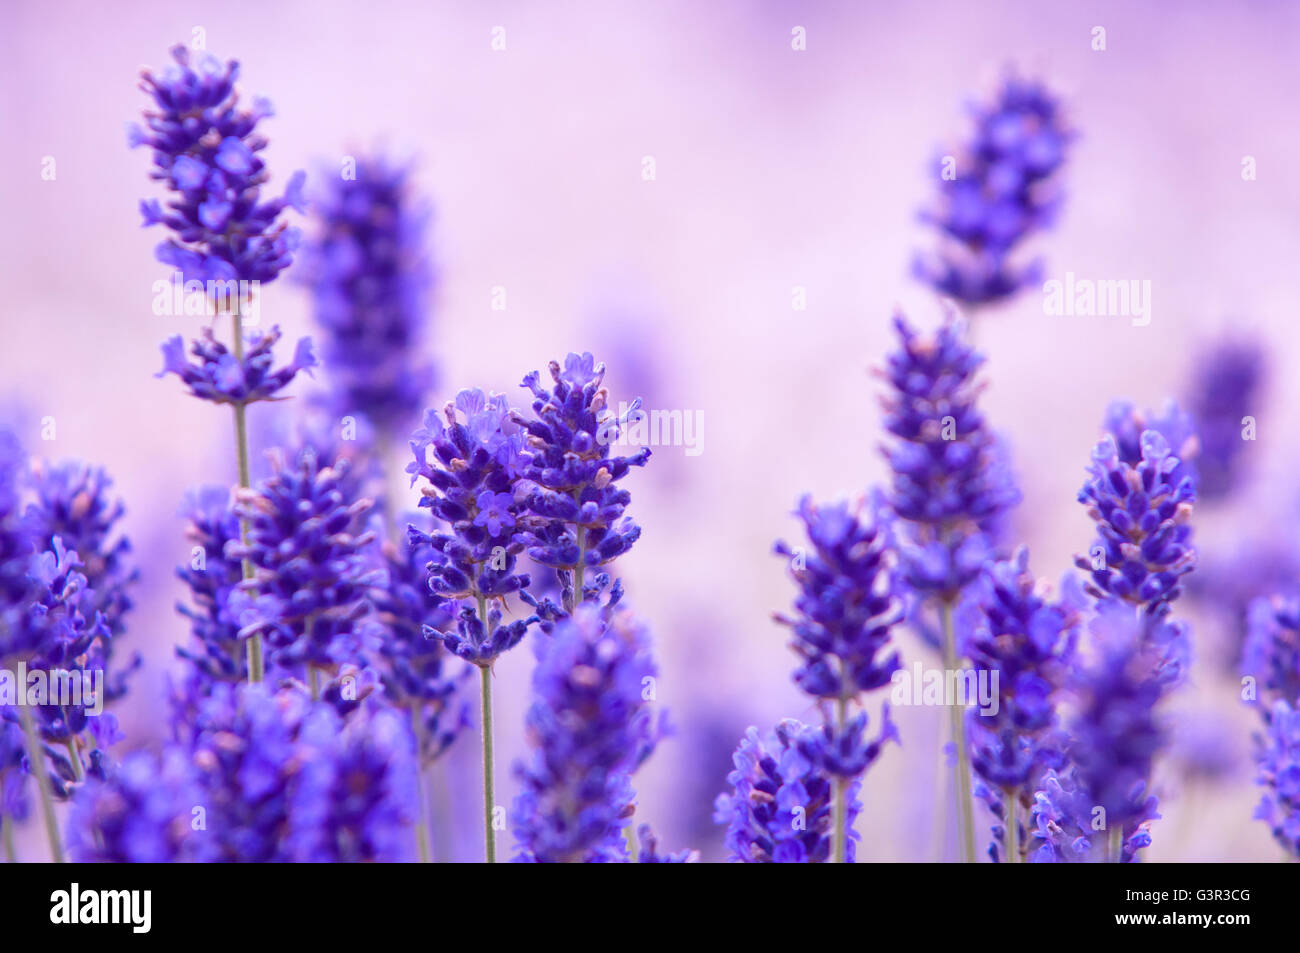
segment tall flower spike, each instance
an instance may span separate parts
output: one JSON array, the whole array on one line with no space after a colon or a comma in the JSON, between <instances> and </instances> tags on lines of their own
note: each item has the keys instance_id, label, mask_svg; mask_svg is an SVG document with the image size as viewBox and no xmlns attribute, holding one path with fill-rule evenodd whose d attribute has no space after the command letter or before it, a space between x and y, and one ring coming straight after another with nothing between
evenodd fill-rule
<instances>
[{"instance_id":1,"label":"tall flower spike","mask_svg":"<svg viewBox=\"0 0 1300 953\"><path fill-rule=\"evenodd\" d=\"M1134 465L1121 460L1115 439L1108 435L1094 449L1087 482L1077 496L1096 523L1100 537L1087 557L1076 557L1078 567L1089 572L1088 593L1099 599L1114 598L1143 609L1150 616L1160 618L1168 612L1170 602L1181 592L1180 579L1194 568L1196 557L1191 541L1190 517L1196 493L1190 475L1173 482L1181 461L1171 453L1166 439L1150 429L1141 435L1141 461Z\"/></svg>"},{"instance_id":2,"label":"tall flower spike","mask_svg":"<svg viewBox=\"0 0 1300 953\"><path fill-rule=\"evenodd\" d=\"M630 776L647 759L666 729L662 716L656 716L644 693L657 674L646 630L623 611L607 621L595 606L586 606L559 625L551 636L538 639L532 703L526 720L533 753L532 761L515 766L523 790L514 803L513 826L519 843L517 862L622 862L628 860L624 833L636 806Z\"/></svg>"},{"instance_id":3,"label":"tall flower spike","mask_svg":"<svg viewBox=\"0 0 1300 953\"><path fill-rule=\"evenodd\" d=\"M359 157L352 177L326 176L327 190L312 203L319 235L309 244L304 262L317 322L325 329L324 354L331 385L330 399L339 413L365 415L383 434L407 433L433 383L433 368L418 356L427 318L432 273L425 246L429 207L412 194L408 169L391 164L382 157Z\"/></svg>"},{"instance_id":4,"label":"tall flower spike","mask_svg":"<svg viewBox=\"0 0 1300 953\"><path fill-rule=\"evenodd\" d=\"M820 765L820 759L807 753L821 749L821 730L787 718L765 737L751 726L733 756L734 769L728 777L733 792L719 795L715 805L715 821L727 825L726 841L731 861L749 863L822 863L831 860L834 822L832 816L833 793L832 780ZM853 862L857 837L852 825L862 806L857 800L858 784L853 782L848 788L846 860Z\"/></svg>"},{"instance_id":5,"label":"tall flower spike","mask_svg":"<svg viewBox=\"0 0 1300 953\"><path fill-rule=\"evenodd\" d=\"M538 372L527 374L522 385L534 394L532 420L516 413L511 417L527 430L529 451L521 475L520 495L528 512L521 533L533 561L558 570L565 593L566 609L589 598L587 570L607 564L630 549L640 535L640 527L623 514L632 496L617 483L635 466L644 466L651 454L646 447L629 456L611 455L611 446L618 442L627 420L607 411L608 392L602 387L606 365L596 363L591 353L568 353L563 366L553 361L549 366L554 388L543 388ZM639 401L634 401L628 415L639 412Z\"/></svg>"},{"instance_id":6,"label":"tall flower spike","mask_svg":"<svg viewBox=\"0 0 1300 953\"><path fill-rule=\"evenodd\" d=\"M287 206L302 211L304 172L293 174L284 197L263 201L260 193L269 176L259 154L268 142L256 129L261 119L274 114L269 102L257 98L249 109L242 109L234 85L239 65L233 60L223 64L208 53L191 62L190 51L180 44L170 51L175 64L159 74L145 70L140 87L153 98L155 109L145 112L145 127L129 126L128 141L131 146L147 145L154 152L152 178L163 183L171 195L165 210L156 199L140 203L145 225L163 224L173 235L156 250L158 259L177 268L187 281L270 281L290 264L299 234L280 219Z\"/></svg>"},{"instance_id":7,"label":"tall flower spike","mask_svg":"<svg viewBox=\"0 0 1300 953\"><path fill-rule=\"evenodd\" d=\"M906 580L917 592L950 601L975 578L993 555L989 534L1002 516L1019 502L1019 494L1005 468L1005 457L976 403L982 387L976 375L984 359L967 344L957 320L950 318L932 335L919 335L899 314L894 321L902 346L889 357L883 373L891 389L882 399L885 429L897 440L883 451L894 475L890 501L896 515L912 526L900 538Z\"/></svg>"},{"instance_id":8,"label":"tall flower spike","mask_svg":"<svg viewBox=\"0 0 1300 953\"><path fill-rule=\"evenodd\" d=\"M1264 732L1256 736L1258 772L1257 781L1265 790L1254 816L1268 825L1275 839L1294 858L1300 859L1300 710L1279 699L1270 712Z\"/></svg>"},{"instance_id":9,"label":"tall flower spike","mask_svg":"<svg viewBox=\"0 0 1300 953\"><path fill-rule=\"evenodd\" d=\"M450 652L481 667L520 642L535 616L503 624L501 606L507 596L529 586L529 575L516 572L517 558L524 548L515 538L522 510L514 492L521 461L522 435L511 421L505 397L474 390L462 390L444 409L441 418L433 409L426 412L424 427L414 434L411 445L415 460L405 468L412 474L412 486L420 477L427 481L419 503L451 529L427 534L409 526L408 535L410 546L427 545L431 552L428 584L434 594L457 616L456 630L427 630L442 639ZM481 602L487 609L485 620L474 606Z\"/></svg>"},{"instance_id":10,"label":"tall flower spike","mask_svg":"<svg viewBox=\"0 0 1300 953\"><path fill-rule=\"evenodd\" d=\"M779 541L773 549L791 561L791 575L800 589L795 605L798 615L793 618L778 614L775 618L793 631L792 647L802 660L794 682L806 693L820 700L842 700L886 686L899 665L897 651L885 656L893 626L901 619L901 610L894 593L884 534L876 525L867 524L844 502L819 507L806 495L800 500L798 514L805 526L812 550L806 552Z\"/></svg>"},{"instance_id":11,"label":"tall flower spike","mask_svg":"<svg viewBox=\"0 0 1300 953\"><path fill-rule=\"evenodd\" d=\"M333 467L322 465L313 452L304 451L291 466L277 459L273 475L255 490L239 490L234 511L248 523L247 543L228 543L225 555L249 560L254 568L254 576L242 588L261 603L249 608L260 620L244 627L243 635L259 630L267 634L272 662L287 667L303 664L311 671L333 669L338 663L356 660L340 654L340 639L357 640L357 630L370 610L373 590L387 581L373 548L374 533L365 529L365 517L373 503L368 499L348 499L342 488L347 464L341 461Z\"/></svg>"},{"instance_id":12,"label":"tall flower spike","mask_svg":"<svg viewBox=\"0 0 1300 953\"><path fill-rule=\"evenodd\" d=\"M921 217L940 231L943 245L937 254L916 259L916 276L942 293L970 306L996 303L1041 280L1042 264L1038 259L1024 266L1013 263L1012 256L1026 237L1050 225L1061 203L1057 174L1064 161L1066 148L1073 135L1065 128L1059 103L1042 84L1011 76L1005 81L994 104L974 108L976 130L949 174L944 170L939 204Z\"/></svg>"},{"instance_id":13,"label":"tall flower spike","mask_svg":"<svg viewBox=\"0 0 1300 953\"><path fill-rule=\"evenodd\" d=\"M1167 401L1160 412L1138 410L1132 402L1120 400L1109 404L1104 417L1102 431L1114 436L1120 461L1136 468L1142 461L1142 434L1149 430L1159 433L1179 460L1179 465L1170 473L1170 481L1176 485L1185 477L1190 478L1193 487L1199 489L1200 477L1197 462L1200 452L1200 443L1195 423L1173 400Z\"/></svg>"},{"instance_id":14,"label":"tall flower spike","mask_svg":"<svg viewBox=\"0 0 1300 953\"><path fill-rule=\"evenodd\" d=\"M1260 342L1250 339L1227 339L1200 354L1189 387L1190 410L1201 444L1199 494L1205 500L1219 499L1230 494L1240 484L1243 452L1248 449L1246 431L1248 420L1260 412L1259 402L1266 372L1266 359Z\"/></svg>"}]
</instances>

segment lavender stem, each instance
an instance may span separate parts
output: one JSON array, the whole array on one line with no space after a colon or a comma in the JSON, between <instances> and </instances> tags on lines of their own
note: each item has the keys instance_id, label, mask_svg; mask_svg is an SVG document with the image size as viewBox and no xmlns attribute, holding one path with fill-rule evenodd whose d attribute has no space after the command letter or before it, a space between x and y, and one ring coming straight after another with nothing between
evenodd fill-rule
<instances>
[{"instance_id":1,"label":"lavender stem","mask_svg":"<svg viewBox=\"0 0 1300 953\"><path fill-rule=\"evenodd\" d=\"M45 768L45 758L33 723L29 705L18 705L20 719L26 743L30 768L36 778L39 791L43 818L53 862L62 864L65 860L56 816L54 810L49 778Z\"/></svg>"},{"instance_id":2,"label":"lavender stem","mask_svg":"<svg viewBox=\"0 0 1300 953\"><path fill-rule=\"evenodd\" d=\"M242 401L233 402L235 423L239 486L244 489L250 489L251 485L246 418L246 403ZM247 655L250 684L263 681L264 675L262 648L262 637L260 632L252 635L247 644ZM232 301L231 310L234 354L237 362L242 366L244 350L241 317L237 301ZM243 578L246 582L253 578L253 568L249 559L245 558L241 560ZM241 545L247 546L248 523L246 518L239 517Z\"/></svg>"},{"instance_id":3,"label":"lavender stem","mask_svg":"<svg viewBox=\"0 0 1300 953\"><path fill-rule=\"evenodd\" d=\"M951 737L956 750L955 794L959 823L959 835L961 840L963 863L975 863L973 813L971 799L970 769L969 756L966 743L963 709L955 698L949 706ZM939 605L942 630L944 665L947 673L954 673L958 665L954 641L952 614L952 605L946 600Z\"/></svg>"}]
</instances>

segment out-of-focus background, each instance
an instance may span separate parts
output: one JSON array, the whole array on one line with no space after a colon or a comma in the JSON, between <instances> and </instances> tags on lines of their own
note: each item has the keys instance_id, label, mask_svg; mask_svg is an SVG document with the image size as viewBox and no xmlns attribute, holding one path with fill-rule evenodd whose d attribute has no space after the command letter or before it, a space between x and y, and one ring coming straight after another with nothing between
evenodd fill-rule
<instances>
[{"instance_id":1,"label":"out-of-focus background","mask_svg":"<svg viewBox=\"0 0 1300 953\"><path fill-rule=\"evenodd\" d=\"M1007 65L1043 79L1064 98L1078 134L1063 179L1068 196L1058 228L1031 242L1050 276L1151 280L1152 320L1046 317L1037 288L976 319L975 335L988 357L986 413L1009 440L1025 497L1015 523L1039 573L1057 579L1092 536L1075 496L1107 402L1121 396L1152 406L1185 393L1192 355L1226 330L1263 336L1272 370L1242 500L1205 512L1202 547L1229 547L1264 531L1296 500L1296 267L1300 252L1300 136L1294 124L1300 9L1281 2L1148 4L675 2L657 3L7 2L0 39L0 194L0 401L26 421L33 455L101 462L113 473L144 575L129 637L148 661L121 713L131 746L156 740L165 720L165 674L186 627L171 607L181 594L171 569L189 554L174 510L191 484L235 481L229 417L154 376L165 336L195 333L198 319L154 316L152 284L167 272L152 256L160 233L140 228L137 200L157 196L146 150L128 151L123 127L146 105L136 75L203 30L208 51L242 61L242 89L275 102L266 155L276 193L292 171L380 147L416 160L415 183L436 205L431 248L440 273L429 340L442 374L435 405L466 385L502 390L524 404L519 378L571 350L595 351L615 397L703 415L702 454L667 446L627 481L644 537L619 565L631 604L652 625L662 669L658 693L679 729L639 775L640 810L670 847L698 846L708 860L722 857L721 832L708 819L743 728L812 714L789 680L792 657L769 613L787 606L794 590L770 544L798 532L790 513L799 495L857 496L882 479L879 384L868 374L892 345L892 310L932 325L942 306L908 271L913 254L935 243L916 215L936 189L935 155L954 150L970 132L967 102L989 96ZM1167 758L1150 860L1281 859L1263 824L1252 820L1251 713L1238 702L1235 678L1215 661L1232 634L1221 618L1195 618L1198 660L1175 705L1185 747L1226 753L1228 768L1204 772ZM863 791L862 860L928 860L944 853L933 819L947 786L936 770L940 711L898 710L902 741L872 769ZM472 735L462 739L443 773L442 857L477 857L477 755ZM532 658L522 647L498 663L499 785L512 798ZM306 292L286 276L264 291L261 318L294 336L312 331ZM910 633L900 634L906 662L931 658ZM54 418L56 439L42 442L38 423ZM1092 50L1093 27L1106 28L1106 50ZM252 417L287 413L286 405L262 404ZM1256 159L1257 179L1242 179L1245 156ZM791 48L794 28L805 29L806 50Z\"/></svg>"}]
</instances>

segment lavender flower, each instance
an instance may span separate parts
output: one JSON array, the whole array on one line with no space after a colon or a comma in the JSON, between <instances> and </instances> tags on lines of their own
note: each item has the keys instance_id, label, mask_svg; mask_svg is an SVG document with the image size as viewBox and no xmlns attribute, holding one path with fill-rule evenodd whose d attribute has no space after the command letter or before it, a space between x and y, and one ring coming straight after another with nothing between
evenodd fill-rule
<instances>
[{"instance_id":1,"label":"lavender flower","mask_svg":"<svg viewBox=\"0 0 1300 953\"><path fill-rule=\"evenodd\" d=\"M1005 513L1019 501L1019 494L1004 467L1005 458L976 404L980 388L976 375L983 358L964 341L960 326L951 318L933 335L918 335L900 314L895 321L902 347L889 357L884 374L892 389L883 399L885 429L898 440L883 451L894 475L890 501L897 516L911 525L911 532L899 540L906 580L917 591L952 603L962 588L975 579L993 554L989 533Z\"/></svg>"},{"instance_id":2,"label":"lavender flower","mask_svg":"<svg viewBox=\"0 0 1300 953\"><path fill-rule=\"evenodd\" d=\"M1170 481L1176 485L1185 477L1190 478L1193 487L1199 489L1200 475L1197 462L1200 452L1200 442L1195 423L1174 401L1167 401L1161 412L1140 411L1130 401L1114 401L1108 407L1103 420L1103 432L1113 435L1120 461L1134 467L1142 462L1142 434L1148 430L1159 432L1180 462L1170 475Z\"/></svg>"},{"instance_id":3,"label":"lavender flower","mask_svg":"<svg viewBox=\"0 0 1300 953\"><path fill-rule=\"evenodd\" d=\"M665 729L663 718L655 716L646 694L657 674L646 630L622 612L607 620L597 608L589 605L556 627L553 635L537 640L537 665L532 680L534 700L527 717L528 735L535 754L529 764L518 763L515 770L523 789L514 804L512 820L518 843L517 862L625 862L628 856L623 832L636 807L630 776L648 758Z\"/></svg>"},{"instance_id":4,"label":"lavender flower","mask_svg":"<svg viewBox=\"0 0 1300 953\"><path fill-rule=\"evenodd\" d=\"M1300 858L1300 711L1285 701L1279 700L1274 703L1263 734L1256 736L1258 771L1257 781L1265 790L1254 816L1268 824L1275 839L1293 858Z\"/></svg>"},{"instance_id":5,"label":"lavender flower","mask_svg":"<svg viewBox=\"0 0 1300 953\"><path fill-rule=\"evenodd\" d=\"M130 146L146 145L153 150L153 179L164 183L171 195L166 211L156 199L140 203L145 225L164 224L173 235L156 250L158 259L177 268L188 281L239 280L269 282L290 264L299 234L279 220L286 206L302 211L304 173L294 173L283 198L261 201L261 190L269 175L259 154L268 142L256 129L260 120L274 114L269 101L256 98L251 109L241 109L234 85L239 65L233 60L223 65L207 53L191 64L189 50L179 45L170 50L175 63L160 74L144 71L141 88L152 97L157 110L145 112L145 130L133 124L127 133Z\"/></svg>"},{"instance_id":6,"label":"lavender flower","mask_svg":"<svg viewBox=\"0 0 1300 953\"><path fill-rule=\"evenodd\" d=\"M647 447L629 456L611 455L611 445L616 443L627 420L606 412L608 394L602 385L606 367L588 354L568 353L564 365L552 361L549 367L554 386L551 391L542 386L537 371L526 375L522 386L533 392L533 420L514 413L512 419L527 430L529 452L520 473L520 493L528 514L520 531L532 560L558 570L567 611L576 603L595 597L608 580L603 574L589 593L586 569L603 566L629 550L641 534L640 527L623 514L632 497L617 483L635 466L644 466L651 453ZM638 412L640 401L634 401L628 415Z\"/></svg>"},{"instance_id":7,"label":"lavender flower","mask_svg":"<svg viewBox=\"0 0 1300 953\"><path fill-rule=\"evenodd\" d=\"M805 525L812 548L808 553L778 541L774 552L792 559L791 575L801 590L795 602L798 617L777 616L777 620L793 630L792 647L802 660L794 681L805 692L820 700L846 700L889 684L893 672L899 667L897 651L885 656L892 628L902 616L894 592L883 531L865 522L845 502L819 507L806 495L800 500L798 514Z\"/></svg>"},{"instance_id":8,"label":"lavender flower","mask_svg":"<svg viewBox=\"0 0 1300 953\"><path fill-rule=\"evenodd\" d=\"M29 572L30 564L36 548L33 528L23 514L22 497L27 470L27 458L16 436L11 431L0 429L0 664L31 657L37 649L41 633L28 622L35 586Z\"/></svg>"},{"instance_id":9,"label":"lavender flower","mask_svg":"<svg viewBox=\"0 0 1300 953\"><path fill-rule=\"evenodd\" d=\"M1100 859L1107 841L1106 830L1095 827L1099 816L1087 790L1080 785L1072 767L1059 772L1050 768L1045 774L1032 806L1033 825L1027 855L1030 862L1041 863L1083 862ZM1126 817L1120 839L1120 863L1136 862L1137 852L1151 844L1149 825L1159 818L1156 798L1152 796L1140 801L1138 808Z\"/></svg>"},{"instance_id":10,"label":"lavender flower","mask_svg":"<svg viewBox=\"0 0 1300 953\"><path fill-rule=\"evenodd\" d=\"M341 488L348 467L344 461L333 467L321 465L314 453L305 450L291 467L277 459L275 473L255 490L239 490L235 506L235 514L248 522L247 544L228 543L226 557L248 559L255 573L244 589L261 603L248 608L262 619L244 627L241 636L258 630L268 635L270 661L286 667L305 663L309 670L329 670L339 661L339 639L358 639L358 627L371 608L370 595L387 581L373 549L374 532L364 530L364 518L373 503L368 499L348 499Z\"/></svg>"},{"instance_id":11,"label":"lavender flower","mask_svg":"<svg viewBox=\"0 0 1300 953\"><path fill-rule=\"evenodd\" d=\"M922 217L940 231L944 242L938 254L916 260L916 276L942 293L972 306L998 302L1041 280L1041 261L1018 267L1010 258L1025 238L1051 224L1062 202L1057 177L1072 135L1065 127L1058 102L1042 84L1011 76L1004 83L994 104L974 108L976 128L971 140L957 160L954 177L944 174L939 206Z\"/></svg>"},{"instance_id":12,"label":"lavender flower","mask_svg":"<svg viewBox=\"0 0 1300 953\"><path fill-rule=\"evenodd\" d=\"M649 825L643 824L637 828L638 848L637 863L695 863L699 861L699 852L692 850L683 850L678 852L661 854L658 850L658 841Z\"/></svg>"},{"instance_id":13,"label":"lavender flower","mask_svg":"<svg viewBox=\"0 0 1300 953\"><path fill-rule=\"evenodd\" d=\"M410 445L415 459L406 469L413 477L428 481L419 504L450 527L450 532L437 531L429 535L409 526L409 544L430 547L429 586L442 603L456 607L456 631L429 628L428 633L442 639L450 652L479 666L486 665L519 642L536 616L502 624L502 605L506 596L529 586L529 575L516 572L516 561L524 546L515 540L521 509L513 493L521 462L522 436L511 422L505 398L464 389L443 409L443 420L432 410L426 412L424 427L415 434Z\"/></svg>"},{"instance_id":14,"label":"lavender flower","mask_svg":"<svg viewBox=\"0 0 1300 953\"><path fill-rule=\"evenodd\" d=\"M93 780L75 797L68 830L71 857L78 863L148 863L199 862L218 859L211 854L212 840L202 831L194 831L194 823L205 815L205 795L198 786L196 773L181 749L171 748L160 758L144 751L128 755L107 780Z\"/></svg>"},{"instance_id":15,"label":"lavender flower","mask_svg":"<svg viewBox=\"0 0 1300 953\"><path fill-rule=\"evenodd\" d=\"M1198 486L1198 494L1205 500L1219 499L1230 494L1240 483L1241 456L1247 445L1243 437L1244 418L1256 413L1266 369L1265 355L1259 342L1247 339L1227 339L1201 354L1189 388L1191 412L1200 438L1201 455L1198 461L1201 476Z\"/></svg>"},{"instance_id":16,"label":"lavender flower","mask_svg":"<svg viewBox=\"0 0 1300 953\"><path fill-rule=\"evenodd\" d=\"M823 745L821 730L787 718L765 737L751 726L733 756L734 769L728 778L733 793L719 795L715 805L715 821L727 825L726 843L733 862L758 863L823 863L831 859L834 830L832 780L823 769L817 753ZM852 826L862 806L856 799L860 785L854 782L847 787L846 820L846 860L853 863L857 836Z\"/></svg>"},{"instance_id":17,"label":"lavender flower","mask_svg":"<svg viewBox=\"0 0 1300 953\"><path fill-rule=\"evenodd\" d=\"M1260 597L1250 604L1248 633L1243 649L1241 670L1243 675L1254 679L1256 695L1266 718L1277 701L1291 703L1300 698L1300 599L1267 599Z\"/></svg>"},{"instance_id":18,"label":"lavender flower","mask_svg":"<svg viewBox=\"0 0 1300 953\"><path fill-rule=\"evenodd\" d=\"M1088 592L1098 599L1114 598L1140 608L1153 618L1164 617L1172 600L1181 592L1180 578L1194 568L1196 557L1189 522L1196 493L1190 475L1175 483L1172 478L1181 461L1171 453L1166 439L1151 429L1141 435L1141 460L1135 465L1121 460L1115 439L1109 435L1094 448L1088 479L1078 496L1097 525L1100 538L1088 557L1076 557L1076 565L1090 573Z\"/></svg>"},{"instance_id":19,"label":"lavender flower","mask_svg":"<svg viewBox=\"0 0 1300 953\"><path fill-rule=\"evenodd\" d=\"M292 362L279 368L274 367L273 347L282 335L277 327L272 327L268 333L250 332L247 348L241 357L217 340L210 328L205 328L200 338L192 343L191 350L197 360L192 363L185 358L183 341L179 334L170 338L163 344L164 368L155 376L160 378L169 373L175 373L196 397L216 403L243 406L251 403L275 399L300 371L308 371L317 365L310 339L304 337L298 342Z\"/></svg>"},{"instance_id":20,"label":"lavender flower","mask_svg":"<svg viewBox=\"0 0 1300 953\"><path fill-rule=\"evenodd\" d=\"M331 400L339 412L364 414L383 433L394 433L416 415L433 383L432 365L416 358L426 321L432 273L424 245L428 208L410 194L409 170L389 164L383 157L358 159L353 178L328 176L329 188L314 204L320 234L308 250L307 269L316 319L327 331L324 347L332 387Z\"/></svg>"},{"instance_id":21,"label":"lavender flower","mask_svg":"<svg viewBox=\"0 0 1300 953\"><path fill-rule=\"evenodd\" d=\"M426 631L440 632L453 623L445 602L434 595L428 584L427 567L433 562L433 549L424 542L400 548L386 542L383 548L389 582L387 587L377 592L374 600L379 620L385 627L379 651L387 664L383 676L385 695L396 707L412 710L422 764L430 762L447 750L468 723L467 705L459 693L470 668L452 658L440 639L427 636Z\"/></svg>"}]
</instances>

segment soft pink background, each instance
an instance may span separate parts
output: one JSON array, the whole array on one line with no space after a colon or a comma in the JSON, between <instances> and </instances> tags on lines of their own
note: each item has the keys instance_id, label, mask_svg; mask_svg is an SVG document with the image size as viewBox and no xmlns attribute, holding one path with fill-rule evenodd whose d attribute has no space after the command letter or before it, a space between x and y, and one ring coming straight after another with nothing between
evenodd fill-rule
<instances>
[{"instance_id":1,"label":"soft pink background","mask_svg":"<svg viewBox=\"0 0 1300 953\"><path fill-rule=\"evenodd\" d=\"M156 737L165 713L161 677L186 629L170 607L179 594L170 569L187 552L174 511L186 486L234 480L229 417L153 377L165 335L194 332L193 320L153 316L156 232L140 229L136 201L154 194L146 151L127 151L123 128L144 106L135 75L202 26L210 51L242 60L244 90L272 98L278 114L265 123L277 191L290 172L379 144L419 159L418 184L437 204L433 249L442 274L431 337L444 378L435 402L470 384L520 395L518 378L570 349L596 349L617 400L635 386L656 406L704 413L704 454L667 448L628 482L645 536L621 566L632 603L653 626L662 663L660 694L681 727L641 776L642 812L674 847L690 842L716 857L721 833L699 825L728 765L702 738L715 729L728 749L744 726L811 714L788 680L791 656L769 613L788 604L792 589L769 545L797 531L789 513L799 494L854 495L880 479L878 385L867 373L891 345L887 316L900 305L922 324L936 320L940 303L908 276L910 256L932 240L915 219L934 187L931 160L968 133L963 102L988 92L1007 63L1044 77L1065 96L1080 134L1065 177L1070 196L1059 229L1034 242L1054 276L1151 279L1155 319L1144 329L1117 318L1045 318L1035 289L978 323L979 344L989 353L987 413L1012 440L1025 494L1019 529L1041 574L1056 578L1091 533L1074 495L1106 402L1120 395L1151 405L1180 390L1192 347L1230 324L1266 333L1277 374L1260 422L1253 503L1202 536L1206 546L1295 492L1285 475L1295 457L1296 261L1300 259L1300 159L1294 119L1299 11L1283 3L1205 4L878 3L41 3L5 1L0 39L2 374L0 398L58 422L54 443L27 431L34 454L101 461L115 474L145 575L130 637L149 659L124 718L135 740ZM892 749L867 779L862 858L931 859L937 712L899 711L904 747ZM1192 792L1173 775L1151 859L1278 859L1280 852L1250 813L1256 796L1245 764L1236 783ZM511 797L531 659L524 647L498 664L501 788ZM1234 684L1202 665L1177 704L1222 726L1245 752L1254 716L1235 703ZM467 843L450 851L474 857L474 746L468 737L446 781ZM304 291L284 280L265 291L262 316L294 335L311 331ZM1109 49L1092 52L1090 29L1105 26ZM808 310L791 310L792 286L807 287ZM490 310L492 286L506 287L508 310ZM1258 181L1242 181L1241 159L1256 157ZM807 51L791 50L793 26L807 28ZM57 161L55 181L40 178L43 156ZM657 180L640 178L645 155L655 157ZM496 25L505 27L506 51L489 47ZM904 634L906 659L927 656Z\"/></svg>"}]
</instances>

